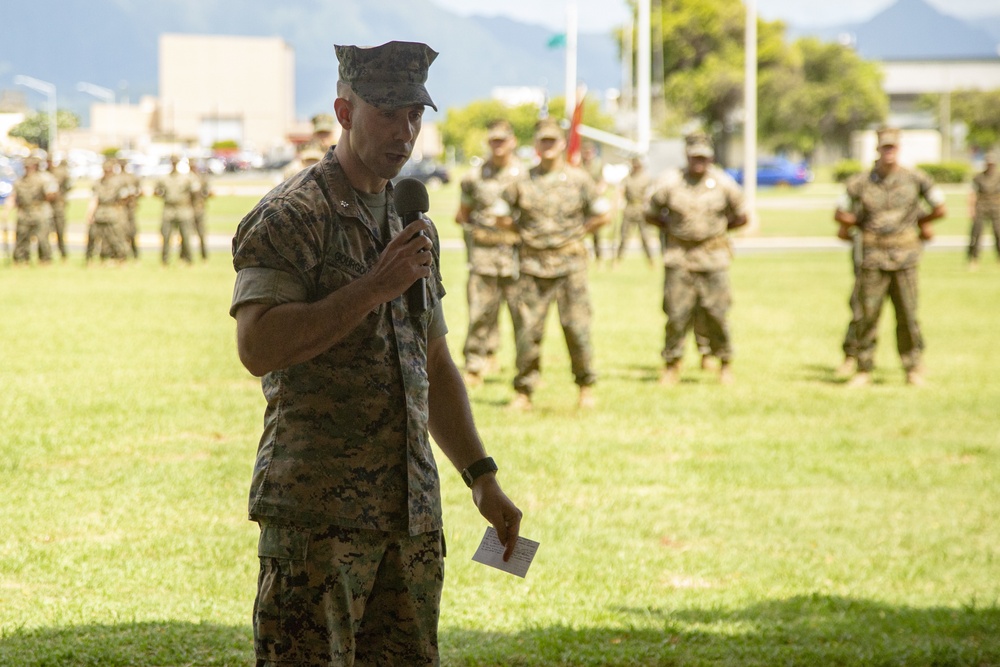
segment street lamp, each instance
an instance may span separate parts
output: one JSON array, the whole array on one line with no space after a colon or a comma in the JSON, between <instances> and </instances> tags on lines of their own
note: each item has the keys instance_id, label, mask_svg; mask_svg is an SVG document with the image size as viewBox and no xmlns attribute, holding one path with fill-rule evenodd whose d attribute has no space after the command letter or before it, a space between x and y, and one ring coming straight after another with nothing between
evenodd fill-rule
<instances>
[{"instance_id":1,"label":"street lamp","mask_svg":"<svg viewBox=\"0 0 1000 667\"><path fill-rule=\"evenodd\" d=\"M108 88L86 82L78 82L76 87L78 91L87 93L101 100L108 105L114 105L116 96L114 91ZM112 144L117 143L117 114L112 106L111 116L112 125L115 129L111 134ZM93 127L93 119L91 119L91 127Z\"/></svg>"},{"instance_id":2,"label":"street lamp","mask_svg":"<svg viewBox=\"0 0 1000 667\"><path fill-rule=\"evenodd\" d=\"M49 136L48 149L51 157L54 153L57 142L57 123L56 116L57 112L56 99L56 88L54 84L23 75L18 75L14 77L14 85L22 85L42 93L48 96L49 118Z\"/></svg>"}]
</instances>

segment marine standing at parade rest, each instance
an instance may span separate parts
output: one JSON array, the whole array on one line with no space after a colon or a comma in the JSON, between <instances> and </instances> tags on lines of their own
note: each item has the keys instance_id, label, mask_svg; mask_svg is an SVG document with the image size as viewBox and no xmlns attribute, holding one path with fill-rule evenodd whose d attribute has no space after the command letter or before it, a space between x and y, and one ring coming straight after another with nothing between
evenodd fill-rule
<instances>
[{"instance_id":1,"label":"marine standing at parade rest","mask_svg":"<svg viewBox=\"0 0 1000 667\"><path fill-rule=\"evenodd\" d=\"M206 239L207 232L205 222L207 200L213 196L207 171L194 161L190 161L190 175L193 183L192 196L194 230L199 240L200 252L202 260L207 260L208 250Z\"/></svg>"},{"instance_id":2,"label":"marine standing at parade rest","mask_svg":"<svg viewBox=\"0 0 1000 667\"><path fill-rule=\"evenodd\" d=\"M437 631L445 557L439 477L429 435L461 473L481 514L494 526L509 560L519 533L521 514L495 479L497 468L477 434L462 377L448 351L437 229L423 216L402 225L391 182L410 156L421 127L425 106L435 106L424 84L436 53L423 43L391 42L377 47L335 46L340 65L335 108L343 133L338 144L318 163L277 186L240 222L232 246L237 276L230 313L236 318L239 359L261 382L267 405L250 492L249 516L260 525L258 590L254 610L254 639L258 665L439 665Z\"/></svg>"},{"instance_id":3,"label":"marine standing at parade rest","mask_svg":"<svg viewBox=\"0 0 1000 667\"><path fill-rule=\"evenodd\" d=\"M746 224L747 214L742 191L730 176L713 164L714 152L708 136L698 133L686 137L687 168L667 175L654 189L646 214L649 223L664 229L663 261L665 269L663 306L667 317L663 355L665 365L660 380L663 385L678 384L687 331L692 327L697 308L702 308L709 353L720 360L720 381L725 384L733 382L731 367L733 351L727 317L732 301L729 275L732 253L727 231Z\"/></svg>"},{"instance_id":4,"label":"marine standing at parade rest","mask_svg":"<svg viewBox=\"0 0 1000 667\"><path fill-rule=\"evenodd\" d=\"M63 261L68 257L65 234L66 220L65 213L68 196L72 188L72 182L68 168L64 162L49 158L47 170L58 185L58 195L51 203L53 211L53 218L52 229L55 233L57 242L57 248Z\"/></svg>"},{"instance_id":5,"label":"marine standing at parade rest","mask_svg":"<svg viewBox=\"0 0 1000 667\"><path fill-rule=\"evenodd\" d=\"M970 268L974 269L978 262L980 241L985 224L991 225L998 258L1000 258L1000 171L997 167L997 152L990 151L985 154L985 169L973 178L970 199L970 206L972 218L972 223L968 253Z\"/></svg>"},{"instance_id":6,"label":"marine standing at parade rest","mask_svg":"<svg viewBox=\"0 0 1000 667\"><path fill-rule=\"evenodd\" d=\"M49 237L52 224L52 203L58 196L59 185L51 175L40 170L41 157L33 154L23 160L24 175L14 183L12 191L5 203L5 215L9 218L11 210L16 210L15 244L13 254L14 264L30 262L32 242L36 244L39 263L49 263L53 257Z\"/></svg>"},{"instance_id":7,"label":"marine standing at parade rest","mask_svg":"<svg viewBox=\"0 0 1000 667\"><path fill-rule=\"evenodd\" d=\"M123 261L127 259L129 252L127 232L127 203L132 194L130 187L116 172L117 162L108 158L103 165L103 176L93 185L93 195L85 216L88 229L88 243L86 259L88 263L97 251L101 260Z\"/></svg>"},{"instance_id":8,"label":"marine standing at parade rest","mask_svg":"<svg viewBox=\"0 0 1000 667\"><path fill-rule=\"evenodd\" d=\"M125 212L126 216L124 228L124 237L129 250L133 258L137 259L139 255L137 216L138 201L143 195L141 180L139 176L128 169L129 163L128 159L124 157L118 157L119 176L128 190L129 196L125 205Z\"/></svg>"},{"instance_id":9,"label":"marine standing at parade rest","mask_svg":"<svg viewBox=\"0 0 1000 667\"><path fill-rule=\"evenodd\" d=\"M841 226L840 237L847 237L850 227L857 226L861 234L862 250L859 291L862 317L857 329L858 343L857 373L849 382L849 386L868 386L871 382L880 313L886 296L892 301L896 316L896 342L908 384L924 385L922 362L923 341L917 319L918 269L923 242L933 238L932 221L945 216L945 200L943 194L926 173L901 166L898 161L900 131L894 128L883 128L877 132L879 157L871 171L857 175L848 181L845 194L833 217ZM922 206L925 201L930 211Z\"/></svg>"},{"instance_id":10,"label":"marine standing at parade rest","mask_svg":"<svg viewBox=\"0 0 1000 667\"><path fill-rule=\"evenodd\" d=\"M169 262L171 238L175 230L180 234L180 259L190 265L192 261L190 243L191 231L194 218L194 206L193 202L196 185L190 175L179 171L178 166L180 159L176 154L170 157L171 165L171 172L156 182L154 194L162 198L164 203L161 229L162 241L162 263L166 266Z\"/></svg>"},{"instance_id":11,"label":"marine standing at parade rest","mask_svg":"<svg viewBox=\"0 0 1000 667\"><path fill-rule=\"evenodd\" d=\"M505 120L495 120L487 126L487 138L490 154L481 167L470 170L461 182L461 197L456 221L466 229L468 249L468 276L467 293L469 312L469 324L464 348L466 383L471 387L482 385L484 374L497 366L496 357L499 340L498 323L502 304L506 302L514 327L515 337L521 329L516 297L518 233L512 228L497 226L497 213L510 209L502 204L501 194L515 180L524 176L526 171L514 153L517 143L511 124Z\"/></svg>"},{"instance_id":12,"label":"marine standing at parade rest","mask_svg":"<svg viewBox=\"0 0 1000 667\"><path fill-rule=\"evenodd\" d=\"M580 167L589 175L596 185L598 195L604 196L607 187L607 183L604 177L604 162L598 153L596 146L591 140L584 140L580 148ZM600 237L600 231L598 227L591 234L595 260L599 263L603 256L603 250Z\"/></svg>"},{"instance_id":13,"label":"marine standing at parade rest","mask_svg":"<svg viewBox=\"0 0 1000 667\"><path fill-rule=\"evenodd\" d=\"M541 346L549 307L555 300L570 357L573 376L579 388L578 405L584 408L594 407L595 401L591 388L596 381L590 335L592 313L588 289L587 265L588 253L584 239L609 221L611 206L607 199L599 195L597 186L586 172L567 163L565 158L566 140L562 128L553 119L542 119L536 126L533 143L540 162L529 170L528 177L516 180L504 191L503 197L511 209L510 214L499 221L501 225L515 225L521 240L517 297L521 313L522 330L517 336L517 372L514 380L515 398L511 405L513 409L527 410L532 408L532 396L539 382L541 367Z\"/></svg>"},{"instance_id":14,"label":"marine standing at parade rest","mask_svg":"<svg viewBox=\"0 0 1000 667\"><path fill-rule=\"evenodd\" d=\"M629 174L622 180L621 187L624 204L621 222L620 237L615 259L616 263L623 257L628 239L633 229L638 233L644 253L649 264L653 266L653 255L650 236L645 219L645 210L651 190L652 180L645 168L641 157L636 155L631 158Z\"/></svg>"}]
</instances>

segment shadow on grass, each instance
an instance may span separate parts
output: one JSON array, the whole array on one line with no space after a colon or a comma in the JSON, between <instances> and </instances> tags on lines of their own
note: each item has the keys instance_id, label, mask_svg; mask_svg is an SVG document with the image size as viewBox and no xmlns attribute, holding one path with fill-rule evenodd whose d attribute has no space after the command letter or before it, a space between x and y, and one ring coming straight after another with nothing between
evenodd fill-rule
<instances>
[{"instance_id":1,"label":"shadow on grass","mask_svg":"<svg viewBox=\"0 0 1000 667\"><path fill-rule=\"evenodd\" d=\"M866 600L814 595L769 601L739 609L618 608L611 611L620 619L615 628L555 626L533 628L512 635L446 628L441 635L443 667L553 667L730 665L734 667L809 666L891 666L978 667L1000 665L1000 606L968 606L957 609L896 607ZM247 667L253 664L251 628L167 621L110 625L92 625L7 632L0 637L0 666L35 667Z\"/></svg>"},{"instance_id":2,"label":"shadow on grass","mask_svg":"<svg viewBox=\"0 0 1000 667\"><path fill-rule=\"evenodd\" d=\"M220 667L246 667L254 664L252 631L250 627L234 627L214 624L165 621L142 623L126 623L114 625L91 625L6 631L0 634L0 667L170 667L179 666Z\"/></svg>"},{"instance_id":3,"label":"shadow on grass","mask_svg":"<svg viewBox=\"0 0 1000 667\"><path fill-rule=\"evenodd\" d=\"M787 665L816 666L902 666L977 667L1000 664L1000 607L926 608L895 607L872 601L816 595L767 602L734 610L710 609L619 609L621 628L593 628L547 627L520 632L512 636L459 630L445 631L441 637L443 664L447 667L616 666L730 665L735 667Z\"/></svg>"}]
</instances>

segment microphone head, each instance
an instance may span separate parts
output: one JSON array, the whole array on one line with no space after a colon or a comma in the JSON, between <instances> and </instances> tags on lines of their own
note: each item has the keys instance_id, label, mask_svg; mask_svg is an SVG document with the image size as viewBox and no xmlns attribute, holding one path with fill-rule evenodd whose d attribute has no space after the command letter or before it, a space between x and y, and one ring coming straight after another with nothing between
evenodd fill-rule
<instances>
[{"instance_id":1,"label":"microphone head","mask_svg":"<svg viewBox=\"0 0 1000 667\"><path fill-rule=\"evenodd\" d=\"M426 213L429 209L429 198L427 190L423 183L413 178L404 178L394 184L394 207L400 216L405 217L409 214L418 213Z\"/></svg>"}]
</instances>

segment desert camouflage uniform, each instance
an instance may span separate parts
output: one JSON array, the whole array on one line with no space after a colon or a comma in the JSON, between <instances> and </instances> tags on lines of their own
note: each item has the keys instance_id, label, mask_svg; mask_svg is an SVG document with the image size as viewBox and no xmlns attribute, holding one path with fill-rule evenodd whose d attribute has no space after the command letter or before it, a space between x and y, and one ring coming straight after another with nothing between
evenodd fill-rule
<instances>
[{"instance_id":1,"label":"desert camouflage uniform","mask_svg":"<svg viewBox=\"0 0 1000 667\"><path fill-rule=\"evenodd\" d=\"M32 239L36 242L39 261L44 262L51 262L52 254L49 238L52 222L52 207L47 197L57 193L59 186L55 179L46 172L36 171L27 174L15 182L13 186L17 216L13 261L17 263L30 261Z\"/></svg>"},{"instance_id":2,"label":"desert camouflage uniform","mask_svg":"<svg viewBox=\"0 0 1000 667\"><path fill-rule=\"evenodd\" d=\"M729 219L746 214L742 191L732 178L719 168L711 164L703 177L692 183L681 170L670 174L656 187L650 200L647 215L665 222L663 257L665 276L663 307L667 317L663 358L668 365L682 359L686 333L692 326L697 307L703 308L705 331L711 354L728 363L733 355L727 316L732 301L728 274L732 253L727 233Z\"/></svg>"},{"instance_id":3,"label":"desert camouflage uniform","mask_svg":"<svg viewBox=\"0 0 1000 667\"><path fill-rule=\"evenodd\" d=\"M65 237L65 227L66 223L65 212L67 199L72 187L69 171L64 162L54 165L50 164L48 172L57 183L59 188L57 197L51 204L53 213L52 228L55 233L60 256L65 259L68 255Z\"/></svg>"},{"instance_id":4,"label":"desert camouflage uniform","mask_svg":"<svg viewBox=\"0 0 1000 667\"><path fill-rule=\"evenodd\" d=\"M992 226L994 237L994 243L999 257L1000 255L1000 167L994 167L991 173L980 173L973 178L972 187L976 196L974 213L970 236L970 243L968 251L969 259L978 259L980 241L984 225L988 223Z\"/></svg>"},{"instance_id":5,"label":"desert camouflage uniform","mask_svg":"<svg viewBox=\"0 0 1000 667\"><path fill-rule=\"evenodd\" d=\"M645 221L645 210L652 183L652 179L645 168L637 173L631 173L622 180L622 188L624 199L624 209L622 214L619 245L616 253L619 259L623 256L628 238L633 228L637 230L640 237L643 251L647 259L651 259L652 255L649 231Z\"/></svg>"},{"instance_id":6,"label":"desert camouflage uniform","mask_svg":"<svg viewBox=\"0 0 1000 667\"><path fill-rule=\"evenodd\" d=\"M180 233L180 259L188 263L192 261L190 246L191 230L194 218L193 195L196 185L190 175L174 171L157 181L154 191L156 195L162 197L164 202L161 231L162 239L162 261L165 265L169 260L171 238L175 229Z\"/></svg>"},{"instance_id":7,"label":"desert camouflage uniform","mask_svg":"<svg viewBox=\"0 0 1000 667\"><path fill-rule=\"evenodd\" d=\"M97 203L92 226L88 234L88 260L99 247L99 256L103 259L125 260L129 253L127 234L127 203L131 195L131 188L119 175L111 174L94 183L93 190Z\"/></svg>"},{"instance_id":8,"label":"desert camouflage uniform","mask_svg":"<svg viewBox=\"0 0 1000 667\"><path fill-rule=\"evenodd\" d=\"M267 406L250 493L249 516L262 525L259 549L261 567L255 615L255 640L259 664L351 664L352 654L358 665L435 664L437 612L443 577L443 544L439 478L428 435L427 341L446 332L440 301L444 294L439 268L439 243L435 232L432 278L425 280L429 307L424 313L410 313L405 294L376 308L345 338L311 360L266 374L261 380ZM240 223L232 245L237 275L231 314L245 303L315 302L361 277L377 261L388 240L402 230L401 219L387 203L385 224L351 187L332 148L323 160L275 188ZM392 202L392 185L387 186L386 197Z\"/></svg>"},{"instance_id":9,"label":"desert camouflage uniform","mask_svg":"<svg viewBox=\"0 0 1000 667\"><path fill-rule=\"evenodd\" d=\"M194 230L198 237L200 246L200 253L203 260L207 259L207 254L205 219L206 204L211 192L208 174L192 171L190 175L194 186L192 192L193 218Z\"/></svg>"},{"instance_id":10,"label":"desert camouflage uniform","mask_svg":"<svg viewBox=\"0 0 1000 667\"><path fill-rule=\"evenodd\" d=\"M496 353L499 343L498 323L501 306L506 301L516 332L520 330L516 293L518 235L516 231L497 229L495 212L491 212L505 189L515 180L525 174L524 168L517 160L499 170L488 161L483 166L468 173L461 183L461 203L471 208L468 224L462 226L467 230L469 326L464 349L466 371L475 374L484 373L488 357Z\"/></svg>"},{"instance_id":11,"label":"desert camouflage uniform","mask_svg":"<svg viewBox=\"0 0 1000 667\"><path fill-rule=\"evenodd\" d=\"M842 210L856 212L862 244L862 254L859 293L863 317L857 328L858 346L858 372L869 372L873 369L879 316L887 293L894 306L897 320L896 332L897 346L904 369L908 371L919 368L924 345L917 320L917 271L922 250L918 221L923 214L922 200L934 207L944 203L944 197L927 174L897 166L885 179L881 178L875 170L855 176L847 183L845 199L841 204Z\"/></svg>"},{"instance_id":12,"label":"desert camouflage uniform","mask_svg":"<svg viewBox=\"0 0 1000 667\"><path fill-rule=\"evenodd\" d=\"M125 164L121 164L119 176L130 194L125 204L125 222L123 227L124 239L134 259L139 257L137 217L138 200L143 194L141 180L139 176L128 171Z\"/></svg>"},{"instance_id":13,"label":"desert camouflage uniform","mask_svg":"<svg viewBox=\"0 0 1000 667\"><path fill-rule=\"evenodd\" d=\"M607 201L598 195L596 184L583 170L566 165L544 174L538 167L530 169L528 178L516 180L504 193L504 198L512 208L521 240L518 294L522 325L521 333L517 337L517 371L513 387L520 393L530 395L537 386L541 368L540 348L544 333L546 316L551 304L555 299L571 361L572 371L577 385L584 387L595 384L597 377L593 368L590 338L591 307L588 293L587 270L588 253L584 242L586 219L607 211Z\"/></svg>"}]
</instances>

